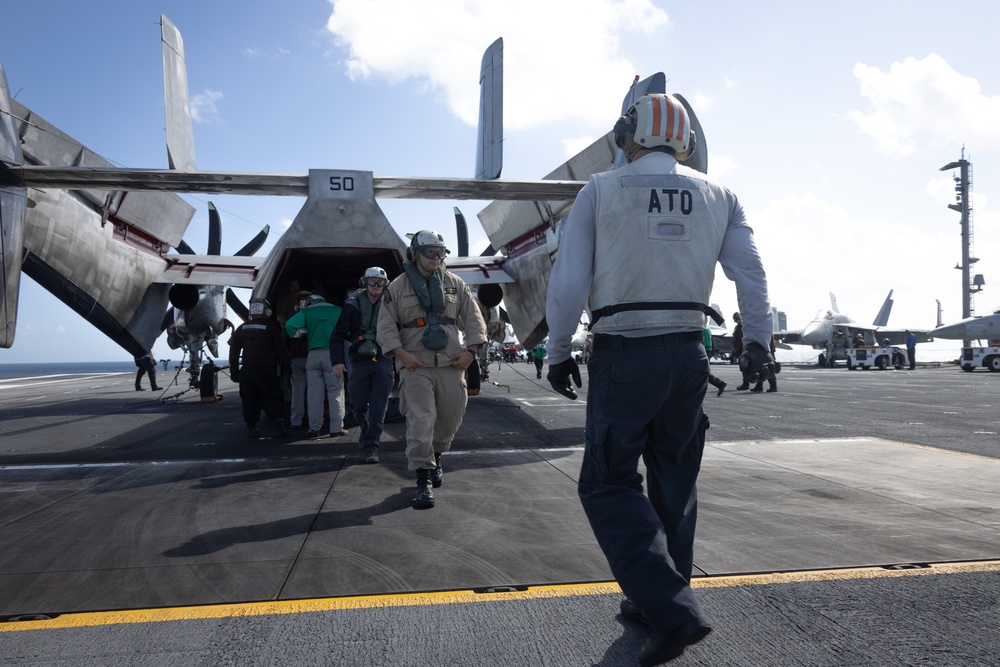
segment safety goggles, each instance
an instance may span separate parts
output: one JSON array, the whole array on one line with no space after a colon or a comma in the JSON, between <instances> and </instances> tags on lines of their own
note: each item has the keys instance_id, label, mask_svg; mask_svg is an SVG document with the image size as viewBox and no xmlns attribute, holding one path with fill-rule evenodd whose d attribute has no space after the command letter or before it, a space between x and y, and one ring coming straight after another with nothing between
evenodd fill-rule
<instances>
[{"instance_id":1,"label":"safety goggles","mask_svg":"<svg viewBox=\"0 0 1000 667\"><path fill-rule=\"evenodd\" d=\"M419 249L421 255L428 259L438 259L443 260L448 252L448 250L440 246L426 246Z\"/></svg>"},{"instance_id":2,"label":"safety goggles","mask_svg":"<svg viewBox=\"0 0 1000 667\"><path fill-rule=\"evenodd\" d=\"M369 279L366 284L370 287L377 287L384 288L387 282L381 279L376 278L374 279Z\"/></svg>"}]
</instances>

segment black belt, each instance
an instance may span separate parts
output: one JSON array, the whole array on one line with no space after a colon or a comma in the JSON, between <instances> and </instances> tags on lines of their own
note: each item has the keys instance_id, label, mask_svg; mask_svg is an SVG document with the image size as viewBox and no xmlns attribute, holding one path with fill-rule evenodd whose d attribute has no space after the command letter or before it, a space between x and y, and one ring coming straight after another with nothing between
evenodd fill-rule
<instances>
[{"instance_id":1,"label":"black belt","mask_svg":"<svg viewBox=\"0 0 1000 667\"><path fill-rule=\"evenodd\" d=\"M629 337L607 334L596 334L593 339L593 349L606 349L621 348L619 349L658 347L671 343L675 344L682 343L702 342L703 336L702 331L689 331L664 334L655 336L639 337Z\"/></svg>"}]
</instances>

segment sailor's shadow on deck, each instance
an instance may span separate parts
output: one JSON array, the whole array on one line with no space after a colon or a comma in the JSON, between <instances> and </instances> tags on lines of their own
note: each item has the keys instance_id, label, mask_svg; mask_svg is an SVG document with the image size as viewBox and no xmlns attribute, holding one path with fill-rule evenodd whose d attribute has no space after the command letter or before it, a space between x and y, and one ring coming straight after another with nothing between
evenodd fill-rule
<instances>
[{"instance_id":1,"label":"sailor's shadow on deck","mask_svg":"<svg viewBox=\"0 0 1000 667\"><path fill-rule=\"evenodd\" d=\"M186 558L208 555L241 544L278 540L299 535L304 536L314 532L346 527L372 525L374 517L409 508L412 492L406 488L371 506L345 510L330 510L256 524L225 528L195 536L182 546L165 551L163 555L170 558Z\"/></svg>"}]
</instances>

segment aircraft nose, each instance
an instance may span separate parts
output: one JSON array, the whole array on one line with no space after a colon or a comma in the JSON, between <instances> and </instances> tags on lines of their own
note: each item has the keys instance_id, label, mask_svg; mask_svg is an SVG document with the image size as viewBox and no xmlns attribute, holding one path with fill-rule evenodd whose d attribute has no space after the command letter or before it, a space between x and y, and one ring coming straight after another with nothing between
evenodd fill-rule
<instances>
[{"instance_id":1,"label":"aircraft nose","mask_svg":"<svg viewBox=\"0 0 1000 667\"><path fill-rule=\"evenodd\" d=\"M956 323L935 328L930 332L933 337L943 338L960 339L965 336L965 323Z\"/></svg>"}]
</instances>

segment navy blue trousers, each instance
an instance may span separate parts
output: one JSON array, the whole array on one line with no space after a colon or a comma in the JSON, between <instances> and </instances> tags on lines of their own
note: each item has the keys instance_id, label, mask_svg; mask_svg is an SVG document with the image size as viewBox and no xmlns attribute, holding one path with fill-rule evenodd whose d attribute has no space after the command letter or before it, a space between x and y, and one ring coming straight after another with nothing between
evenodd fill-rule
<instances>
[{"instance_id":1,"label":"navy blue trousers","mask_svg":"<svg viewBox=\"0 0 1000 667\"><path fill-rule=\"evenodd\" d=\"M690 586L697 510L696 482L702 458L707 420L702 410L709 372L708 359L702 343L667 336L656 347L595 347L588 363L589 382L587 400L586 447L578 487L579 497L596 537L624 594L640 607L653 628L665 632L684 625L692 631L705 623L701 609ZM643 492L643 479L637 468L640 456L646 465L648 495Z\"/></svg>"},{"instance_id":2,"label":"navy blue trousers","mask_svg":"<svg viewBox=\"0 0 1000 667\"><path fill-rule=\"evenodd\" d=\"M375 362L351 360L347 389L357 421L360 427L359 447L366 452L378 451L389 397L394 381L392 360L384 357Z\"/></svg>"}]
</instances>

